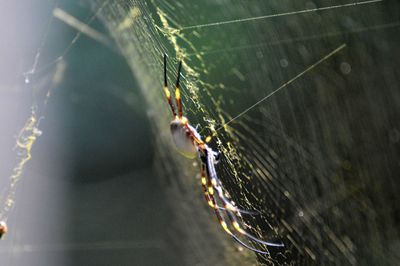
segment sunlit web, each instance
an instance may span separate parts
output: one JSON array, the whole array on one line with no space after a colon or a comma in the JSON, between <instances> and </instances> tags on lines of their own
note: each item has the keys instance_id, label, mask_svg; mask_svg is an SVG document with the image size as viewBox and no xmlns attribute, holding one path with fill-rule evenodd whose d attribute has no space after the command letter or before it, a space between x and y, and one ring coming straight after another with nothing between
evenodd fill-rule
<instances>
[{"instance_id":1,"label":"sunlit web","mask_svg":"<svg viewBox=\"0 0 400 266\"><path fill-rule=\"evenodd\" d=\"M356 143L365 132L379 131L373 120L376 105L373 81L381 79L374 66L366 65L363 58L372 57L371 49L383 49L377 41L398 30L400 22L385 13L387 7L384 0L358 1L254 1L250 3L241 1L210 1L199 3L188 3L176 1L87 1L94 14L82 23L56 5L52 15L80 31L60 56L51 62L38 63L41 47L28 74L44 78L45 73L61 71L60 63L82 33L121 53L130 65L148 104L148 113L153 125L157 154L156 165L170 195L170 204L176 207L176 227L171 229L171 244L184 249L183 261L189 265L200 263L230 265L253 264L255 257L248 251L242 250L223 233L201 196L200 182L196 177L199 167L181 159L171 145L166 104L162 92L162 54L167 53L173 63L183 59L182 93L184 108L192 124L198 124L203 135L214 134L213 148L218 149L223 156L217 170L232 198L243 209L260 211L261 215L243 217L249 230L262 239L283 241L285 248L269 248L271 256L257 255L258 262L269 264L350 264L379 262L390 257L391 246L397 238L390 239L382 225L391 228L396 221L388 214L395 204L383 197L377 205L375 195L385 193L374 181L378 178L377 174L385 173L383 179L390 183L395 171L379 172L384 166L372 159L363 159L362 154L374 144ZM5 197L2 219L7 220L10 208L15 200L15 183L23 174L23 167L31 157L31 149L40 132L38 110L42 111L51 94L46 94L38 101L33 103L32 114L18 137L17 144L20 161L11 177L10 188ZM105 35L90 28L90 22L99 18L110 31Z\"/></svg>"}]
</instances>

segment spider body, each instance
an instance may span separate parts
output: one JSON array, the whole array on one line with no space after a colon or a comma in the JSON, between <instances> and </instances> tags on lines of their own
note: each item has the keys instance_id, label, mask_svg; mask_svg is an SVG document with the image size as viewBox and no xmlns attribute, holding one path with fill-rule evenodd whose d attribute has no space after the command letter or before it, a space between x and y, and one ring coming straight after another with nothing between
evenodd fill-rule
<instances>
[{"instance_id":1,"label":"spider body","mask_svg":"<svg viewBox=\"0 0 400 266\"><path fill-rule=\"evenodd\" d=\"M171 95L168 88L166 62L166 55L164 55L164 91L173 116L173 119L170 124L171 135L178 151L183 155L189 158L199 158L201 162L201 180L204 196L209 206L213 208L218 220L224 231L228 234L240 244L250 250L263 254L269 254L269 252L255 248L245 243L237 234L246 237L256 243L267 246L282 247L284 244L264 241L247 232L244 228L245 226L242 221L242 214L257 214L253 212L239 209L230 198L229 193L224 190L221 180L218 177L215 166L218 162L219 158L219 153L206 144L211 140L210 136L203 141L200 135L194 127L190 125L188 119L183 114L180 93L180 85L179 85L182 62L179 62L177 79L176 84L175 96L177 113L171 99Z\"/></svg>"},{"instance_id":2,"label":"spider body","mask_svg":"<svg viewBox=\"0 0 400 266\"><path fill-rule=\"evenodd\" d=\"M170 127L172 138L178 151L183 155L188 158L193 159L198 156L198 150L193 139L192 135L197 135L198 138L200 138L199 134L196 131L188 122L187 118L185 117L180 118L176 117L175 119L170 122Z\"/></svg>"}]
</instances>

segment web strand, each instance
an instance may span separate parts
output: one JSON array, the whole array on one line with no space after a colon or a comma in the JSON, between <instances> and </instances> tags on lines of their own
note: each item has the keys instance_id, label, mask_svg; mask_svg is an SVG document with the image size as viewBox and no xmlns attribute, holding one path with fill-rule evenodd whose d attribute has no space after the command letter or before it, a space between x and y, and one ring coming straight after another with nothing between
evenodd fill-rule
<instances>
[{"instance_id":1,"label":"web strand","mask_svg":"<svg viewBox=\"0 0 400 266\"><path fill-rule=\"evenodd\" d=\"M215 130L217 131L229 124L243 115L255 107L275 94L282 89L286 87L307 73L312 70L325 61L346 47L346 44L343 44L325 56L315 63L310 66L306 69L288 81L283 84L278 88L260 100L243 111Z\"/></svg>"},{"instance_id":2,"label":"web strand","mask_svg":"<svg viewBox=\"0 0 400 266\"><path fill-rule=\"evenodd\" d=\"M394 22L392 23L388 23L365 27L361 27L353 29L346 31L340 31L321 34L317 34L313 35L297 37L293 38L279 39L275 41L264 42L260 43L245 45L230 47L222 49L200 51L199 53L203 56L204 55L224 53L228 53L234 51L238 51L254 49L259 48L266 46L277 46L299 42L302 42L319 39L327 37L334 37L342 35L360 33L371 31L377 31L384 30L392 28L400 27L400 22ZM186 56L192 57L197 55L197 53L191 53Z\"/></svg>"},{"instance_id":3,"label":"web strand","mask_svg":"<svg viewBox=\"0 0 400 266\"><path fill-rule=\"evenodd\" d=\"M86 23L81 22L74 17L67 13L63 10L57 7L53 9L52 16L58 19L63 22L67 25L77 30L77 32L72 40L63 52L54 60L40 67L36 71L37 74L48 69L63 59L67 55L77 42L83 34L89 37L107 47L118 54L119 52L113 45L110 39L90 27L90 24L94 21L105 6L110 1L105 1L89 19Z\"/></svg>"},{"instance_id":4,"label":"web strand","mask_svg":"<svg viewBox=\"0 0 400 266\"><path fill-rule=\"evenodd\" d=\"M53 16L66 24L71 27L77 30L78 32L70 44L71 45L73 45L81 34L83 34L91 38L107 47L113 49L112 43L108 37L94 29L89 26L89 25L82 22L76 18L65 11L59 8L55 8L53 11ZM66 50L67 51L70 49Z\"/></svg>"},{"instance_id":5,"label":"web strand","mask_svg":"<svg viewBox=\"0 0 400 266\"><path fill-rule=\"evenodd\" d=\"M337 5L317 8L308 9L297 11L286 12L282 13L266 15L262 16L254 17L239 19L224 21L209 23L189 26L183 27L179 29L180 31L203 28L208 27L219 26L229 24L239 23L258 20L273 18L300 14L309 13L320 11L324 11L329 10L357 6L371 4L381 2L384 0L369 0L366 1L351 3L341 5Z\"/></svg>"}]
</instances>

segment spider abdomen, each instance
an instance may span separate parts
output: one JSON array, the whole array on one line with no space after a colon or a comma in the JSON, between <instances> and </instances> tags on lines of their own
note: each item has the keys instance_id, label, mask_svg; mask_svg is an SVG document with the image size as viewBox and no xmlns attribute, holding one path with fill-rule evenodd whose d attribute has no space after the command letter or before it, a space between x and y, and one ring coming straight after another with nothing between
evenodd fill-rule
<instances>
[{"instance_id":1,"label":"spider abdomen","mask_svg":"<svg viewBox=\"0 0 400 266\"><path fill-rule=\"evenodd\" d=\"M191 135L190 130L185 123L183 123L181 119L176 119L171 122L170 126L172 138L175 144L178 151L183 155L188 158L192 159L197 157L198 153L197 154L197 149L193 141L193 139Z\"/></svg>"}]
</instances>

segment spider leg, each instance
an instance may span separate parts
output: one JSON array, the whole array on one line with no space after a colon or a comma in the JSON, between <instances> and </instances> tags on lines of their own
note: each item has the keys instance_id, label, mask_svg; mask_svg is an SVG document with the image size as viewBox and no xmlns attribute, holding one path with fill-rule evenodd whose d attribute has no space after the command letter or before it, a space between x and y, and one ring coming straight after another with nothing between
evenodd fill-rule
<instances>
[{"instance_id":1,"label":"spider leg","mask_svg":"<svg viewBox=\"0 0 400 266\"><path fill-rule=\"evenodd\" d=\"M232 211L228 210L227 211L228 217L230 218L232 225L239 233L258 243L268 246L281 247L285 246L284 245L283 243L275 243L267 241L262 240L250 234L245 230L241 227L238 220Z\"/></svg>"},{"instance_id":2,"label":"spider leg","mask_svg":"<svg viewBox=\"0 0 400 266\"><path fill-rule=\"evenodd\" d=\"M202 183L204 187L207 185L206 189L208 194L214 195L215 191L215 189L218 193L218 195L223 204L223 207L217 205L217 209L223 210L230 211L238 213L238 215L244 214L253 215L258 215L261 213L253 211L249 211L237 208L233 203L233 202L227 199L220 191L221 190L220 186L213 186L212 183L211 179L208 178L205 182L206 182L206 184Z\"/></svg>"},{"instance_id":3,"label":"spider leg","mask_svg":"<svg viewBox=\"0 0 400 266\"><path fill-rule=\"evenodd\" d=\"M205 155L201 155L200 158L202 163L201 170L201 181L203 189L205 195L213 195L214 193L214 188L212 184L210 179L206 177L205 172L205 168L207 164L207 156L209 156L209 153L205 154L206 150L204 149L200 149L203 154ZM218 205L214 205L210 199L206 196L206 200L210 206L210 207L215 208L217 208L221 210L225 210L232 209L240 214L244 214L255 215L260 213L239 209L234 206L232 202L229 204L224 204L224 207ZM217 154L219 153L214 153Z\"/></svg>"},{"instance_id":4,"label":"spider leg","mask_svg":"<svg viewBox=\"0 0 400 266\"><path fill-rule=\"evenodd\" d=\"M252 247L245 243L232 232L229 228L217 204L213 195L214 194L210 194L206 186L207 181L202 181L208 179L206 175L206 171L205 170L206 166L202 163L201 173L202 183L205 197L210 206L213 207L214 210L220 224L226 233L230 235L237 242L244 247L257 253L269 255L269 251L263 251Z\"/></svg>"},{"instance_id":5,"label":"spider leg","mask_svg":"<svg viewBox=\"0 0 400 266\"><path fill-rule=\"evenodd\" d=\"M180 83L179 85L180 80L182 64L182 61L179 61L177 77L176 84L175 96L178 112L179 118L182 118L183 114L181 101L180 92Z\"/></svg>"},{"instance_id":6,"label":"spider leg","mask_svg":"<svg viewBox=\"0 0 400 266\"><path fill-rule=\"evenodd\" d=\"M221 181L218 178L215 169L214 164L214 160L212 156L207 156L206 154L207 160L207 171L209 179L211 184L214 189L211 191L216 190L218 195L220 199L224 204L224 206L227 210L226 211L231 221L232 225L235 229L237 231L241 234L256 242L267 246L282 247L285 245L282 243L275 243L262 240L256 237L249 233L241 227L239 222L233 212L241 213L237 209L225 196L223 190ZM212 152L211 148L208 152Z\"/></svg>"},{"instance_id":7,"label":"spider leg","mask_svg":"<svg viewBox=\"0 0 400 266\"><path fill-rule=\"evenodd\" d=\"M206 186L207 182L207 179L205 173L205 166L202 162L201 167L201 181L204 194L206 200L209 206L215 209L216 208L220 209L219 208L219 207L210 197L208 190Z\"/></svg>"},{"instance_id":8,"label":"spider leg","mask_svg":"<svg viewBox=\"0 0 400 266\"><path fill-rule=\"evenodd\" d=\"M275 243L267 241L262 240L256 237L249 233L241 227L239 222L237 218L234 213L235 212L241 213L237 210L235 206L233 206L225 196L220 182L221 181L217 180L218 185L214 186L215 190L219 193L217 193L219 197L226 207L226 210L229 217L232 223L232 226L241 234L249 238L258 243L269 246L282 247L285 245L282 243Z\"/></svg>"},{"instance_id":9,"label":"spider leg","mask_svg":"<svg viewBox=\"0 0 400 266\"><path fill-rule=\"evenodd\" d=\"M211 187L206 185L211 183L207 180L209 180L205 175L205 166L206 165L202 164L201 173L201 181L204 194L206 200L208 204L211 208L216 208L220 210L224 210L224 211L228 210L227 208L219 206L216 202L212 200L211 196L214 194L214 189ZM252 212L238 209L236 209L236 211L242 214L252 214L250 215L257 214Z\"/></svg>"},{"instance_id":10,"label":"spider leg","mask_svg":"<svg viewBox=\"0 0 400 266\"><path fill-rule=\"evenodd\" d=\"M167 100L172 112L173 116L176 117L176 114L174 106L171 100L171 94L168 87L167 74L167 63L166 54L164 54L164 90Z\"/></svg>"},{"instance_id":11,"label":"spider leg","mask_svg":"<svg viewBox=\"0 0 400 266\"><path fill-rule=\"evenodd\" d=\"M218 178L215 169L214 165L217 163L220 156L220 154L207 147L204 152L205 156L204 158L204 162L206 165L210 165L209 170L208 168L210 175L211 173L211 178L208 178L208 190L211 191L217 190L218 193L220 198L223 203L223 209L229 210L235 212L236 212L240 215L241 214L247 214L256 215L261 214L258 212L245 210L237 208L233 202L225 197L223 192L222 189L222 184Z\"/></svg>"}]
</instances>

